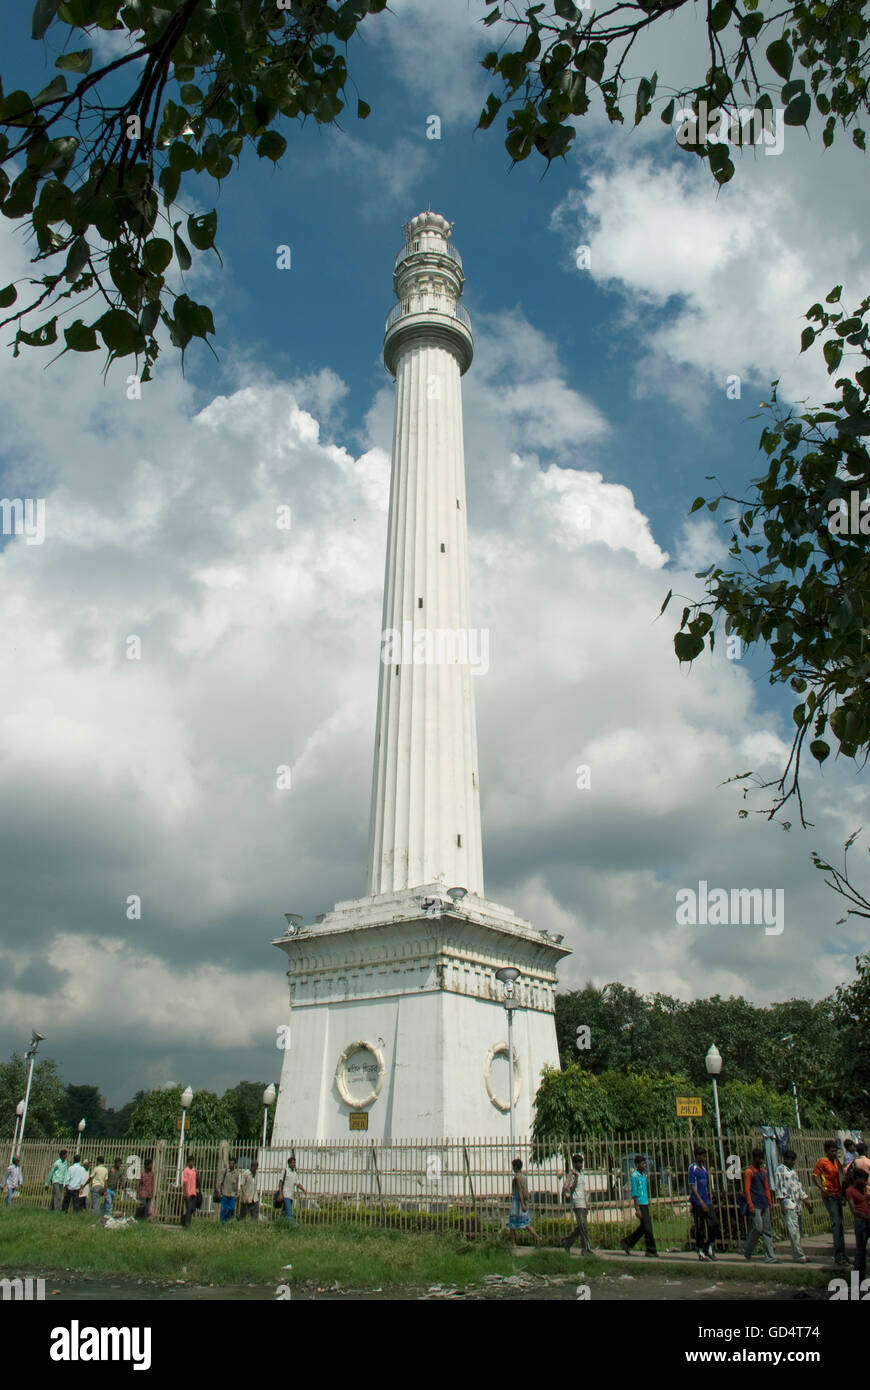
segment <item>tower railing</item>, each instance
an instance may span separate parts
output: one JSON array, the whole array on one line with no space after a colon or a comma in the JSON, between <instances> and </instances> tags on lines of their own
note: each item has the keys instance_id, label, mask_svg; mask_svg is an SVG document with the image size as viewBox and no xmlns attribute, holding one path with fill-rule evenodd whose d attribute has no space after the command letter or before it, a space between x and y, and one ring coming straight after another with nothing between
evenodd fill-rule
<instances>
[{"instance_id":1,"label":"tower railing","mask_svg":"<svg viewBox=\"0 0 870 1390\"><path fill-rule=\"evenodd\" d=\"M458 304L450 308L439 307L435 308L409 308L403 301L395 304L386 318L385 327L385 333L400 318L414 314L437 314L458 319L470 332L472 327L470 316L463 306Z\"/></svg>"},{"instance_id":2,"label":"tower railing","mask_svg":"<svg viewBox=\"0 0 870 1390\"><path fill-rule=\"evenodd\" d=\"M405 244L396 257L394 269L404 260L411 255L421 252L431 252L435 254L445 255L454 261L462 268L462 257L456 248L450 243L440 247L424 246L419 238Z\"/></svg>"}]
</instances>

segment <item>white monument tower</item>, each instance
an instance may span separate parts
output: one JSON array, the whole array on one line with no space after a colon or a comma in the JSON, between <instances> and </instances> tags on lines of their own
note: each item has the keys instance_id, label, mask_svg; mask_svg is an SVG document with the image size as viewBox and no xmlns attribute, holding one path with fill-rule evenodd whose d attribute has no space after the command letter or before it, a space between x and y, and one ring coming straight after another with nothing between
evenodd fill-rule
<instances>
[{"instance_id":1,"label":"white monument tower","mask_svg":"<svg viewBox=\"0 0 870 1390\"><path fill-rule=\"evenodd\" d=\"M377 1138L448 1138L507 1135L509 1122L508 1049L504 989L495 972L509 966L518 972L513 992L514 1088L517 1134L528 1134L541 1068L559 1065L554 1022L556 967L568 948L484 896L474 694L475 674L488 670L489 635L470 628L461 377L473 361L471 321L459 302L464 282L461 258L450 241L451 223L429 211L408 223L393 274L397 302L385 322L384 361L396 384L380 675L370 830L369 897L341 903L309 927L292 918L286 934L274 942L288 954L291 1012L272 1142L346 1137L353 1127Z\"/></svg>"}]
</instances>

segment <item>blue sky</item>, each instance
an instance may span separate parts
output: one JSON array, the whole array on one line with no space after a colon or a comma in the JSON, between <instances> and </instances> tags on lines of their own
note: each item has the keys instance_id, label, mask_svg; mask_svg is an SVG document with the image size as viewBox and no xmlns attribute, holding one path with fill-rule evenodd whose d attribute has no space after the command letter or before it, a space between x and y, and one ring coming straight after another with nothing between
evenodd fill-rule
<instances>
[{"instance_id":1,"label":"blue sky","mask_svg":"<svg viewBox=\"0 0 870 1390\"><path fill-rule=\"evenodd\" d=\"M333 130L294 127L278 168L249 156L219 190L207 178L183 191L182 206L218 210L221 257L197 256L187 289L215 309L218 362L203 348L190 350L185 379L168 345L141 402L128 403L117 365L104 388L93 362L0 356L2 495L45 497L50 522L44 547L4 537L2 603L7 660L0 700L5 915L0 1048L20 1047L37 1025L69 1081L91 1081L120 1103L137 1087L175 1079L218 1087L277 1073L273 1035L286 1014L282 958L268 943L288 909L313 914L363 892L389 459L391 386L379 355L403 221L429 205L454 220L478 352L464 387L474 612L492 630L493 672L477 683L487 894L567 938L566 985L614 979L682 995L741 992L758 1001L827 992L849 973L859 941L809 863L809 849L835 850L866 815L865 786L850 766L807 776L814 832L738 821L739 793L718 784L748 767L775 770L788 737L790 703L768 692L763 659L706 657L690 675L675 667L671 620L654 621L665 591L699 592L691 573L721 556L722 528L686 512L713 472L732 490L761 470L754 413L776 375L792 398L824 397L826 377L797 351L804 310L841 280L854 301L867 291L867 160L844 141L824 153L817 132L789 131L781 156L743 155L734 183L721 191L657 120L633 133L587 117L567 162L509 166L500 128L473 132L487 88L476 61L488 45L473 2L398 0L349 47L349 70L373 114ZM788 928L779 939L744 930L693 936L674 924L674 886L784 887ZM690 13L652 36L634 75L659 66L660 88L684 80L700 37ZM43 52L8 8L0 19L3 86L39 81ZM0 285L26 272L26 251L6 223L0 229ZM293 505L292 536L277 539L270 518L280 501ZM293 766L293 791L282 798L273 787L276 765ZM128 634L143 635L143 661L124 659ZM593 790L578 792L573 770L591 765ZM143 898L141 923L124 917L129 894ZM741 400L725 398L728 374L741 376ZM292 270L275 268L280 244L292 247ZM591 269L577 269L573 250L590 245ZM582 503L592 507L591 534L576 523ZM426 139L429 115L441 117L441 140Z\"/></svg>"}]
</instances>

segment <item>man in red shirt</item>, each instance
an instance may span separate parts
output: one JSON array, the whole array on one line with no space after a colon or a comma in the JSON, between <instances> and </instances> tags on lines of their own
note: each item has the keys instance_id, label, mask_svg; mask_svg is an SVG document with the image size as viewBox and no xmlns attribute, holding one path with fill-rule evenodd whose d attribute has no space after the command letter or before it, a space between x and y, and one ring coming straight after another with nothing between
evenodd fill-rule
<instances>
[{"instance_id":1,"label":"man in red shirt","mask_svg":"<svg viewBox=\"0 0 870 1390\"><path fill-rule=\"evenodd\" d=\"M752 1219L752 1224L743 1249L744 1259L751 1260L756 1241L761 1238L765 1254L765 1263L777 1263L772 1237L771 1212L772 1201L764 1161L764 1152L760 1149L753 1149L751 1159L751 1166L744 1171L744 1195L748 1213Z\"/></svg>"},{"instance_id":2,"label":"man in red shirt","mask_svg":"<svg viewBox=\"0 0 870 1390\"><path fill-rule=\"evenodd\" d=\"M846 1256L843 1223L843 1210L844 1204L841 1181L842 1169L837 1157L837 1145L835 1140L825 1141L825 1156L819 1159L813 1170L812 1180L821 1193L831 1222L834 1260L836 1264L843 1265L848 1263Z\"/></svg>"},{"instance_id":3,"label":"man in red shirt","mask_svg":"<svg viewBox=\"0 0 870 1390\"><path fill-rule=\"evenodd\" d=\"M854 1223L856 1247L854 1268L858 1271L859 1283L866 1278L866 1250L870 1228L870 1209L867 1197L867 1173L854 1165L851 1184L846 1188L845 1196L854 1217Z\"/></svg>"},{"instance_id":4,"label":"man in red shirt","mask_svg":"<svg viewBox=\"0 0 870 1390\"><path fill-rule=\"evenodd\" d=\"M194 1158L188 1153L185 1167L182 1173L182 1191L184 1206L181 1218L181 1226L190 1226L193 1213L197 1207L197 1200L198 1178Z\"/></svg>"}]
</instances>

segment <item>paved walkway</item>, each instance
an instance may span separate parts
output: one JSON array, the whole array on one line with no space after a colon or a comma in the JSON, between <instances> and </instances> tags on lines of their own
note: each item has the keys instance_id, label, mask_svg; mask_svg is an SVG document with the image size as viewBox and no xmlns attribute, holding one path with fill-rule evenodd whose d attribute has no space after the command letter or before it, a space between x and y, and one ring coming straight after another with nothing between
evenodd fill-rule
<instances>
[{"instance_id":1,"label":"paved walkway","mask_svg":"<svg viewBox=\"0 0 870 1390\"><path fill-rule=\"evenodd\" d=\"M833 1260L831 1236L824 1235L803 1237L802 1247L809 1258L807 1265L792 1260L789 1242L773 1241L778 1265L785 1268L826 1269L836 1270ZM717 1265L737 1267L743 1270L774 1270L777 1266L766 1264L759 1241L752 1259L748 1262L740 1251L718 1252L710 1267ZM696 1251L672 1250L659 1247L659 1262L680 1265L696 1265L700 1263ZM591 1254L605 1261L623 1264L627 1261L646 1261L642 1248L636 1248L630 1256L621 1250L594 1249ZM847 1238L848 1269L853 1265L854 1243ZM517 1246L516 1252L525 1256L538 1246ZM577 1259L584 1258L577 1243L570 1252Z\"/></svg>"}]
</instances>

